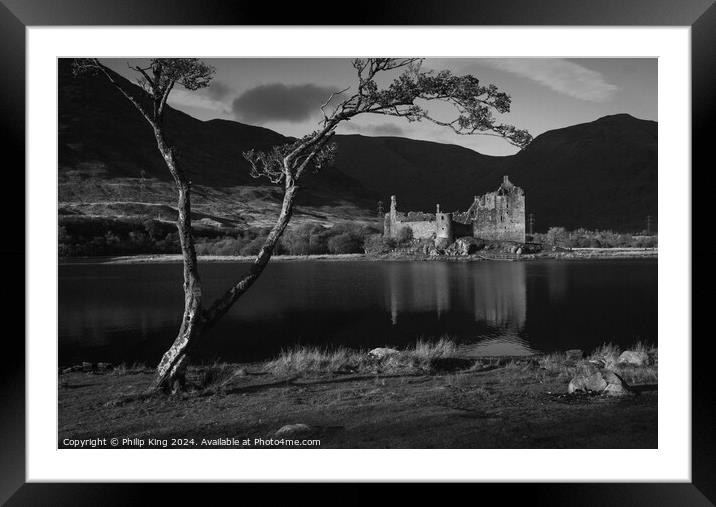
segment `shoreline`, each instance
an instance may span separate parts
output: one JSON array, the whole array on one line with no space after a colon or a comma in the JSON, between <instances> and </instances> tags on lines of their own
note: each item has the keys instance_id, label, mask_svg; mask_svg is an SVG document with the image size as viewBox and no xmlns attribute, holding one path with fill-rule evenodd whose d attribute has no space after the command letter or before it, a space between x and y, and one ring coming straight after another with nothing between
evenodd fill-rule
<instances>
[{"instance_id":1,"label":"shoreline","mask_svg":"<svg viewBox=\"0 0 716 507\"><path fill-rule=\"evenodd\" d=\"M320 353L312 350L283 355L272 361L257 363L221 363L188 367L188 391L177 396L145 393L155 371L145 367L74 370L58 374L58 448L77 447L77 442L116 437L127 444L98 443L97 448L187 447L166 444L178 439L196 448L260 448L266 445L240 442L282 437L315 439L317 448L656 448L658 443L658 364L656 349L648 350L649 362L642 365L622 364L617 348L605 346L588 355L578 350L522 358L468 359L449 347L449 343L403 350L379 349L369 352ZM588 379L609 379L606 386L572 388L577 378ZM615 372L627 390L615 395L610 389ZM290 443L277 445L284 448L296 447Z\"/></svg>"},{"instance_id":2,"label":"shoreline","mask_svg":"<svg viewBox=\"0 0 716 507\"><path fill-rule=\"evenodd\" d=\"M474 254L467 256L439 256L388 254L381 255L359 254L279 255L273 255L270 262L321 261L341 262L352 261L360 261L373 262L379 261L402 262L419 261L436 262L467 262L504 261L509 262L543 260L588 260L611 259L658 259L658 248L575 248L570 250L545 252L536 254L508 255L499 253L493 256L482 254ZM182 263L182 254L146 254L142 255L98 257L81 257L59 258L59 264L73 265L78 264L132 264L155 263ZM204 262L226 263L231 262L252 262L256 256L206 256L200 255L197 260Z\"/></svg>"}]
</instances>

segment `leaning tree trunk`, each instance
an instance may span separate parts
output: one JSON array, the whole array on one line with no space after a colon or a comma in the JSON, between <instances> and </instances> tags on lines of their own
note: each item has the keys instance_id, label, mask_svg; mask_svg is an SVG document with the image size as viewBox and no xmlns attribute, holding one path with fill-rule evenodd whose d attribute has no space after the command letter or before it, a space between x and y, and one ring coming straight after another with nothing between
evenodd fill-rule
<instances>
[{"instance_id":1,"label":"leaning tree trunk","mask_svg":"<svg viewBox=\"0 0 716 507\"><path fill-rule=\"evenodd\" d=\"M170 348L164 355L158 367L155 378L150 387L150 391L162 390L176 392L184 389L186 370L188 363L190 350L203 333L214 325L249 288L261 274L270 260L276 245L291 218L294 198L297 188L291 178L286 181L282 208L280 214L249 271L206 311L202 310L201 286L197 268L196 254L191 233L190 210L190 186L179 185L179 216L178 225L184 264L184 281L185 305L183 318L178 335ZM165 157L168 165L174 159L169 151L169 158Z\"/></svg>"},{"instance_id":2,"label":"leaning tree trunk","mask_svg":"<svg viewBox=\"0 0 716 507\"><path fill-rule=\"evenodd\" d=\"M185 376L190 347L202 333L204 323L202 305L202 292L193 237L191 227L191 185L183 171L177 165L173 150L167 144L160 129L154 129L158 147L175 181L178 192L178 217L177 224L183 261L183 270L184 310L182 320L178 334L170 348L166 351L157 367L157 373L149 389L153 391L161 390L175 392L183 390L185 386Z\"/></svg>"},{"instance_id":3,"label":"leaning tree trunk","mask_svg":"<svg viewBox=\"0 0 716 507\"><path fill-rule=\"evenodd\" d=\"M289 222L291 217L295 195L298 188L295 184L293 178L286 177L285 188L282 206L278 219L270 232L249 271L242 279L235 284L204 313L204 319L205 329L213 326L252 285L261 274L268 263L275 249L277 243Z\"/></svg>"}]
</instances>

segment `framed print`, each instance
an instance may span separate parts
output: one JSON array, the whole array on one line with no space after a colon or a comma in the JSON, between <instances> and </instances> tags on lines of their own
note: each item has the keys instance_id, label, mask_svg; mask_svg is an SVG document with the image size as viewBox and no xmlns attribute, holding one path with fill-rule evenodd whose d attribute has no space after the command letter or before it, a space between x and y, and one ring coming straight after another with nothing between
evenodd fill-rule
<instances>
[{"instance_id":1,"label":"framed print","mask_svg":"<svg viewBox=\"0 0 716 507\"><path fill-rule=\"evenodd\" d=\"M25 188L25 242L8 238L3 253L7 266L25 264L25 343L13 338L3 374L3 497L10 504L128 502L126 482L411 482L526 483L532 497L569 504L583 497L640 505L657 501L704 505L713 504L713 396L704 378L709 354L691 332L691 183L694 166L703 165L711 126L716 12L710 2L633 2L578 8L574 2L483 4L388 4L347 23L325 14L316 19L294 7L270 13L264 6L185 2L131 4L5 1L0 11L3 37L3 144L14 163L15 188Z\"/></svg>"}]
</instances>

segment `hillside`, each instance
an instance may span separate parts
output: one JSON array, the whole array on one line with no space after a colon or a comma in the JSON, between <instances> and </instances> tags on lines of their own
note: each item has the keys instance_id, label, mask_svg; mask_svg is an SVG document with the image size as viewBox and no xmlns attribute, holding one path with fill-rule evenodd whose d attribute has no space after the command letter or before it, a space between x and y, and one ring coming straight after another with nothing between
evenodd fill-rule
<instances>
[{"instance_id":1,"label":"hillside","mask_svg":"<svg viewBox=\"0 0 716 507\"><path fill-rule=\"evenodd\" d=\"M343 218L354 216L370 217L379 199L387 204L390 194L397 194L400 208L432 210L437 202L444 209L466 209L475 195L496 189L504 173L525 190L528 213L534 213L537 231L552 226L603 228L634 230L643 229L646 215L657 215L657 123L624 115L617 115L540 134L524 151L509 157L490 157L459 146L394 137L336 136L338 151L334 166L303 180L303 191L297 200L299 220L303 212L319 221L332 221L336 209ZM102 213L96 203L141 202L172 205L173 196L168 174L156 149L150 130L130 104L100 77L73 78L68 60L59 60L59 205L76 213ZM224 213L233 224L269 222L281 195L264 181L252 179L241 153L251 148L264 149L290 140L272 130L225 120L201 121L168 107L167 128L197 189L196 207L220 221ZM251 201L241 200L249 194Z\"/></svg>"},{"instance_id":2,"label":"hillside","mask_svg":"<svg viewBox=\"0 0 716 507\"><path fill-rule=\"evenodd\" d=\"M508 174L513 182L525 189L528 213L534 213L536 227L541 230L553 225L561 225L570 229L581 227L627 230L644 228L646 215L657 215L657 123L638 119L628 115L606 116L592 122L549 131L539 136L524 150L513 156L501 157L486 156L462 147L393 137L338 136L339 147L336 165L345 173L358 181L378 199L396 193L400 209L433 209L436 203L449 210L464 209L472 202L473 196L494 190L501 182L503 174Z\"/></svg>"}]
</instances>

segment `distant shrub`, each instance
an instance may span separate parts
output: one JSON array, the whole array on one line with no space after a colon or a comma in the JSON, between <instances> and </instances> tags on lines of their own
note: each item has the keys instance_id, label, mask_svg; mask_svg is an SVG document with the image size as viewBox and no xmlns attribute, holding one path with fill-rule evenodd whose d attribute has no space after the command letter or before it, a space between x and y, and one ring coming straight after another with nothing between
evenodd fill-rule
<instances>
[{"instance_id":1,"label":"distant shrub","mask_svg":"<svg viewBox=\"0 0 716 507\"><path fill-rule=\"evenodd\" d=\"M327 242L328 249L331 254L339 254L360 253L363 249L361 240L349 233L342 233L338 235L330 237Z\"/></svg>"},{"instance_id":2,"label":"distant shrub","mask_svg":"<svg viewBox=\"0 0 716 507\"><path fill-rule=\"evenodd\" d=\"M266 236L256 236L254 239L243 245L239 251L239 255L250 256L257 255L260 251L266 239Z\"/></svg>"},{"instance_id":3,"label":"distant shrub","mask_svg":"<svg viewBox=\"0 0 716 507\"><path fill-rule=\"evenodd\" d=\"M547 232L546 237L546 243L557 246L569 246L567 243L568 237L567 230L563 227L550 227Z\"/></svg>"},{"instance_id":4,"label":"distant shrub","mask_svg":"<svg viewBox=\"0 0 716 507\"><path fill-rule=\"evenodd\" d=\"M201 240L196 243L195 247L198 255L216 255L231 256L238 255L243 245L241 238L226 237L222 239L213 240L206 238L201 238Z\"/></svg>"},{"instance_id":5,"label":"distant shrub","mask_svg":"<svg viewBox=\"0 0 716 507\"><path fill-rule=\"evenodd\" d=\"M80 256L154 254L176 254L181 252L179 238L175 223L158 220L148 217L120 217L116 218L75 215L61 215L59 219L58 236L58 252L61 257ZM347 222L329 227L314 223L301 224L284 232L273 253L298 255L363 252L366 238L378 232L377 227ZM248 228L230 231L197 225L193 228L197 255L257 255L269 232L267 228Z\"/></svg>"},{"instance_id":6,"label":"distant shrub","mask_svg":"<svg viewBox=\"0 0 716 507\"><path fill-rule=\"evenodd\" d=\"M367 254L382 254L390 252L396 245L395 240L385 237L381 234L372 234L365 239L364 244L364 252Z\"/></svg>"},{"instance_id":7,"label":"distant shrub","mask_svg":"<svg viewBox=\"0 0 716 507\"><path fill-rule=\"evenodd\" d=\"M607 230L589 230L581 228L570 232L562 227L551 227L546 234L542 233L535 233L532 237L532 241L548 245L572 248L623 248L627 247L638 248L654 248L658 246L658 240L657 236L627 234L623 233L617 233Z\"/></svg>"}]
</instances>

